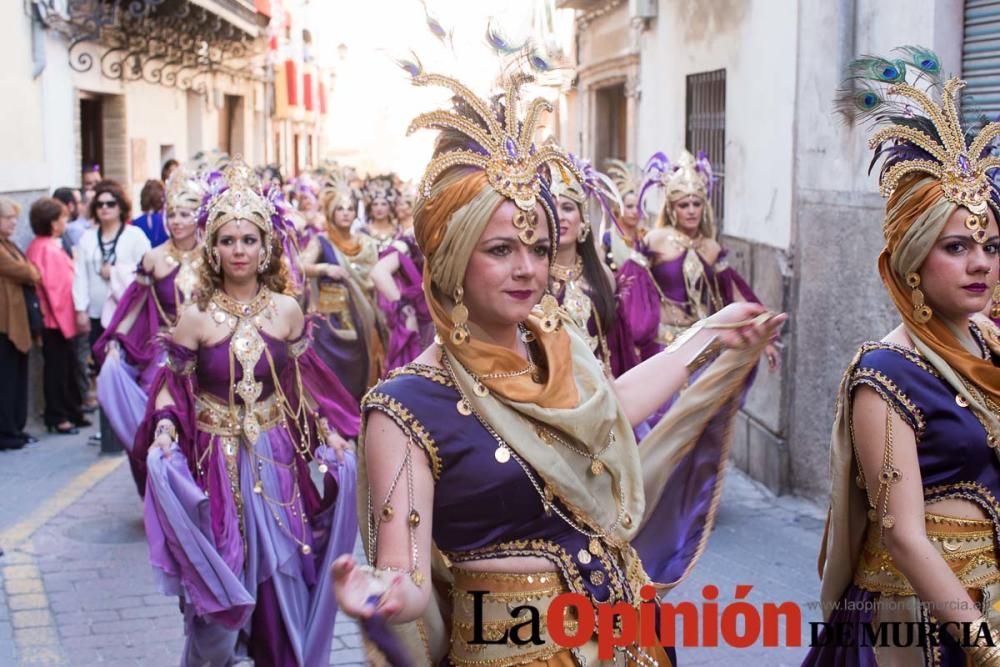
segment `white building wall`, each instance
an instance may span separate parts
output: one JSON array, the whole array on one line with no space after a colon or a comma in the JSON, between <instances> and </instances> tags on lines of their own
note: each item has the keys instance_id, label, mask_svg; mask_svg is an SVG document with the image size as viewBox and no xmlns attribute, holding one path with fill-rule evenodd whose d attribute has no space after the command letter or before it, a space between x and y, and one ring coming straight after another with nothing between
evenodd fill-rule
<instances>
[{"instance_id":1,"label":"white building wall","mask_svg":"<svg viewBox=\"0 0 1000 667\"><path fill-rule=\"evenodd\" d=\"M41 81L32 77L31 17L20 2L2 2L0 6L0 43L4 44L4 63L0 70L0 94L5 103L4 122L0 124L0 190L9 192L44 189L48 182L45 149L42 139L44 126L43 109L43 93Z\"/></svg>"},{"instance_id":2,"label":"white building wall","mask_svg":"<svg viewBox=\"0 0 1000 667\"><path fill-rule=\"evenodd\" d=\"M807 3L802 12L803 25L808 26L800 43L799 63L800 91L795 113L800 125L797 139L800 168L797 177L799 188L877 193L877 178L866 173L870 154L866 143L867 131L863 128L851 130L833 111L831 102L850 59L865 54L885 55L899 45L919 45L934 49L942 59L946 73L960 73L963 29L963 0L846 0L841 2ZM850 16L849 8L854 5L854 25L844 25Z\"/></svg>"},{"instance_id":3,"label":"white building wall","mask_svg":"<svg viewBox=\"0 0 1000 667\"><path fill-rule=\"evenodd\" d=\"M796 69L796 42L799 3L794 0L660 0L658 15L641 39L640 98L638 110L638 162L644 162L654 151L663 150L673 158L685 147L686 75L721 69L726 69L726 147L725 234L785 249L790 245Z\"/></svg>"}]
</instances>

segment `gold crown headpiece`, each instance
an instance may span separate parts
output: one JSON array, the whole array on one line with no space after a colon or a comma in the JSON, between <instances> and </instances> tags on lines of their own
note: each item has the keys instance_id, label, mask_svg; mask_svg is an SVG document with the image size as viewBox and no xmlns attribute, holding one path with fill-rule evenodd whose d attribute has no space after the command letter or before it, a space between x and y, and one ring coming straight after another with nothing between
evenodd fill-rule
<instances>
[{"instance_id":1,"label":"gold crown headpiece","mask_svg":"<svg viewBox=\"0 0 1000 667\"><path fill-rule=\"evenodd\" d=\"M166 184L165 206L168 211L179 208L185 208L197 211L200 207L207 190L204 181L185 167L181 165L172 173Z\"/></svg>"},{"instance_id":2,"label":"gold crown headpiece","mask_svg":"<svg viewBox=\"0 0 1000 667\"><path fill-rule=\"evenodd\" d=\"M455 111L438 110L421 114L410 123L408 134L420 129L455 130L468 139L468 145L437 155L427 167L418 187L420 196L429 196L433 185L441 174L453 167L468 166L485 171L489 185L502 196L513 201L520 211L513 220L522 243L531 244L537 240L534 207L540 199L554 226L555 213L547 196L542 196L548 185L543 180L543 166L558 164L580 181L584 179L567 155L554 143L548 142L537 148L532 141L541 113L551 111L551 105L542 98L536 98L529 103L523 121L518 120L519 95L521 86L533 79L529 74L517 73L506 79L498 110L455 79L441 75L420 73L413 77L414 84L421 86L435 85L447 88L476 118Z\"/></svg>"},{"instance_id":3,"label":"gold crown headpiece","mask_svg":"<svg viewBox=\"0 0 1000 667\"><path fill-rule=\"evenodd\" d=\"M390 205L393 204L397 196L397 192L394 183L394 178L392 174L383 174L366 178L363 188L363 195L365 203L369 205L377 199L385 199Z\"/></svg>"},{"instance_id":4,"label":"gold crown headpiece","mask_svg":"<svg viewBox=\"0 0 1000 667\"><path fill-rule=\"evenodd\" d=\"M705 156L701 155L697 159L688 150L684 150L675 164L672 171L665 173L663 180L667 201L673 201L687 196L694 195L707 200L711 190L713 178L710 164Z\"/></svg>"},{"instance_id":5,"label":"gold crown headpiece","mask_svg":"<svg viewBox=\"0 0 1000 667\"><path fill-rule=\"evenodd\" d=\"M1000 134L1000 123L987 123L971 141L962 127L959 112L959 93L966 83L956 77L940 83L941 63L934 52L920 47L906 46L895 50L906 57L890 60L878 57L865 57L852 63L847 83L838 95L838 108L853 122L861 118L882 126L870 138L868 144L875 153L872 165L883 159L879 180L881 196L889 197L905 176L922 172L940 180L946 200L969 210L973 214L965 221L976 242L983 243L987 239L987 207L992 204L1000 214L993 183L988 172L1000 167L1000 157L991 154L992 144ZM922 78L930 81L929 89L940 87L942 91L940 104L916 85ZM912 83L907 80L908 70L915 72Z\"/></svg>"},{"instance_id":6,"label":"gold crown headpiece","mask_svg":"<svg viewBox=\"0 0 1000 667\"><path fill-rule=\"evenodd\" d=\"M594 202L599 205L602 213L601 228L605 226L608 220L613 218L615 207L620 211L623 205L621 197L615 184L609 176L594 169L590 162L569 154L568 158L575 167L580 178L571 174L559 163L555 164L558 174L553 175L551 190L553 196L565 196L580 205L582 223L583 227L578 240L582 242L586 240L591 229L590 202Z\"/></svg>"},{"instance_id":7,"label":"gold crown headpiece","mask_svg":"<svg viewBox=\"0 0 1000 667\"><path fill-rule=\"evenodd\" d=\"M207 205L206 238L212 239L220 227L233 220L247 220L259 228L264 236L268 246L274 231L272 217L275 213L275 207L261 191L259 181L254 171L239 157L235 157L223 170L222 177L226 187L209 201Z\"/></svg>"},{"instance_id":8,"label":"gold crown headpiece","mask_svg":"<svg viewBox=\"0 0 1000 667\"><path fill-rule=\"evenodd\" d=\"M605 161L605 167L607 175L611 178L622 198L629 194L634 194L638 195L642 182L642 170L636 164L616 159L609 159Z\"/></svg>"}]
</instances>

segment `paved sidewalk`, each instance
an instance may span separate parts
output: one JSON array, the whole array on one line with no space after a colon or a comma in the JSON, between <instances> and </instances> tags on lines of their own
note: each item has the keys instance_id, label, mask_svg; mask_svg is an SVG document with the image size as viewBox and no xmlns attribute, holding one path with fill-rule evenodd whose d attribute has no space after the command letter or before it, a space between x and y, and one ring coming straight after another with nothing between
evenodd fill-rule
<instances>
[{"instance_id":1,"label":"paved sidewalk","mask_svg":"<svg viewBox=\"0 0 1000 667\"><path fill-rule=\"evenodd\" d=\"M155 588L142 523L142 507L123 456L101 457L88 472L107 475L33 533L27 541L8 551L0 561L0 665L48 665L120 667L177 667L183 642L183 625L176 600L160 594ZM343 618L337 624L330 665L363 665L357 626Z\"/></svg>"},{"instance_id":2,"label":"paved sidewalk","mask_svg":"<svg viewBox=\"0 0 1000 667\"><path fill-rule=\"evenodd\" d=\"M157 593L147 558L140 503L123 456L98 457L94 448L88 448L91 465L50 496L12 501L32 510L19 516L20 523L0 522L0 538L7 540L7 554L0 559L0 665L51 665L119 667L176 667L184 637L176 601ZM803 639L807 642L811 611L804 606L819 597L815 563L822 526L821 509L795 498L776 498L735 470L728 475L715 530L692 576L668 596L668 602L692 601L701 607L703 586L714 583L719 589L719 607L722 611L740 583L754 586L748 598L752 603L794 601L803 604ZM759 645L749 648L679 648L681 667L708 665L798 665L805 648L766 649ZM342 616L336 628L330 665L362 665L364 659L356 626ZM20 463L33 474L44 467L41 458L62 456L62 442L45 450L36 449Z\"/></svg>"}]
</instances>

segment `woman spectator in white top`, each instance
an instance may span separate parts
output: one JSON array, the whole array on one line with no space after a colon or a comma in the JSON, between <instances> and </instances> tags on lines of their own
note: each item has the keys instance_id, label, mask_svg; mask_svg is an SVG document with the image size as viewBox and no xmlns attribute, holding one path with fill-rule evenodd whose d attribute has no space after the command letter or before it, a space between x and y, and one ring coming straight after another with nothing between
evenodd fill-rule
<instances>
[{"instance_id":1,"label":"woman spectator in white top","mask_svg":"<svg viewBox=\"0 0 1000 667\"><path fill-rule=\"evenodd\" d=\"M84 233L74 250L75 270L73 297L79 331L88 332L91 346L101 334L113 314L118 299L133 279L136 268L145 253L151 249L150 241L142 231L128 224L131 204L121 185L114 180L103 180L97 184L90 206L90 215L98 224Z\"/></svg>"}]
</instances>

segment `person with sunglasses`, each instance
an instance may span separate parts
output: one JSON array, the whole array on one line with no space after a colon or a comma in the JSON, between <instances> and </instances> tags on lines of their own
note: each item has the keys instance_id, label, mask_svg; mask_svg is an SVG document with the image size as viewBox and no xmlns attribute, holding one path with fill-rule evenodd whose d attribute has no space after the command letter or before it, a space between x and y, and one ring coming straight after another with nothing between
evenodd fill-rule
<instances>
[{"instance_id":1,"label":"person with sunglasses","mask_svg":"<svg viewBox=\"0 0 1000 667\"><path fill-rule=\"evenodd\" d=\"M133 279L136 268L145 253L151 249L150 242L144 233L137 228L127 224L130 214L131 204L121 185L112 179L97 183L90 207L90 215L98 224L83 234L74 250L75 268L73 295L78 331L89 336L90 347L98 339L112 316L118 299Z\"/></svg>"}]
</instances>

